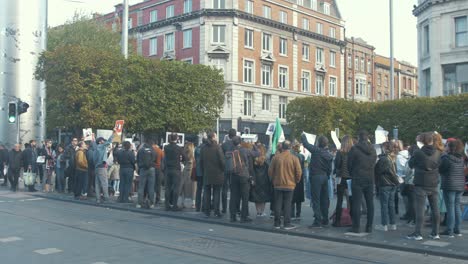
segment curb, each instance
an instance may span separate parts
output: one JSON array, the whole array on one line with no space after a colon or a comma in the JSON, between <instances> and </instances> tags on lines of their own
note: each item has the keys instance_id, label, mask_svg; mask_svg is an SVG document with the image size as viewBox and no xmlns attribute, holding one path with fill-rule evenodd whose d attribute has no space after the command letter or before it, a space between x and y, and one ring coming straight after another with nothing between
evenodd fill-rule
<instances>
[{"instance_id":1,"label":"curb","mask_svg":"<svg viewBox=\"0 0 468 264\"><path fill-rule=\"evenodd\" d=\"M195 222L214 224L229 227L240 228L257 231L280 234L285 234L291 236L321 240L326 241L370 247L389 250L401 251L419 254L464 260L468 259L468 255L447 252L436 250L422 249L403 246L393 245L361 240L354 240L347 238L331 237L313 233L300 233L293 230L287 230L267 228L250 224L239 224L216 220L213 218L197 218L174 213L168 213L158 210L152 210L133 208L122 208L111 203L99 204L95 203L64 199L57 197L53 197L41 194L32 194L32 196L58 201L105 208L142 214L151 215Z\"/></svg>"}]
</instances>

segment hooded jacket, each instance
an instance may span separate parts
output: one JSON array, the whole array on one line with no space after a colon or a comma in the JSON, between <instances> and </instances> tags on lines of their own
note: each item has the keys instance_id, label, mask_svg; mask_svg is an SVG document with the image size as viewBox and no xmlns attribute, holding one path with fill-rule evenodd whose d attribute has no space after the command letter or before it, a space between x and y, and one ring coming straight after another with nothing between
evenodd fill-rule
<instances>
[{"instance_id":1,"label":"hooded jacket","mask_svg":"<svg viewBox=\"0 0 468 264\"><path fill-rule=\"evenodd\" d=\"M380 156L379 154L379 159L375 167L375 175L376 185L380 187L389 186L395 186L399 185L398 176L397 178L396 170L396 166L394 162L388 154L381 154Z\"/></svg>"},{"instance_id":2,"label":"hooded jacket","mask_svg":"<svg viewBox=\"0 0 468 264\"><path fill-rule=\"evenodd\" d=\"M460 192L464 191L465 180L464 173L464 161L462 155L458 154L444 154L441 158L441 164L439 168L439 171L442 177L441 189L447 191L455 191Z\"/></svg>"},{"instance_id":3,"label":"hooded jacket","mask_svg":"<svg viewBox=\"0 0 468 264\"><path fill-rule=\"evenodd\" d=\"M331 153L329 152L327 148L320 148L309 143L304 135L302 135L302 140L303 146L311 153L310 164L309 162L310 177L319 176L330 176L332 172L332 165L333 157Z\"/></svg>"},{"instance_id":4,"label":"hooded jacket","mask_svg":"<svg viewBox=\"0 0 468 264\"><path fill-rule=\"evenodd\" d=\"M361 141L354 145L348 154L348 170L352 179L353 184L361 185L374 184L374 172L377 156L375 149L371 143L365 141Z\"/></svg>"},{"instance_id":5,"label":"hooded jacket","mask_svg":"<svg viewBox=\"0 0 468 264\"><path fill-rule=\"evenodd\" d=\"M440 151L436 150L434 146L430 145L426 145L421 148L415 151L414 154L409 161L410 168L414 168L415 172L414 185L416 186L432 188L437 188L439 181L439 170L441 154Z\"/></svg>"}]
</instances>

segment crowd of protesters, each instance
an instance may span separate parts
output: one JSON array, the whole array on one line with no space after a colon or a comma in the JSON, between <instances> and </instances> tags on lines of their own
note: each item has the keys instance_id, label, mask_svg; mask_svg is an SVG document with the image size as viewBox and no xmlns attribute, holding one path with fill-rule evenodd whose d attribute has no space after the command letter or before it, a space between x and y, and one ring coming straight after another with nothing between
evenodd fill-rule
<instances>
[{"instance_id":1,"label":"crowd of protesters","mask_svg":"<svg viewBox=\"0 0 468 264\"><path fill-rule=\"evenodd\" d=\"M372 144L366 131L360 131L356 138L350 135L343 135L339 151L329 144L327 137L319 136L315 142L309 142L304 134L299 141L286 141L278 144L274 154L264 144L242 142L235 129L231 129L222 143L218 142L218 135L213 132L208 133L197 147L191 141L180 147L177 133L170 134L168 144L161 148L149 139L137 146L127 141L121 144L113 144L114 133L109 139L101 138L85 141L73 138L69 146L55 145L48 139L39 148L33 139L23 147L18 143L10 150L0 145L0 176L4 178L3 186L10 186L12 191L17 192L22 173L32 173L37 176L33 183L24 187L33 193L38 185L45 192L71 193L76 200L95 199L97 203L108 202L111 196L117 197L118 203L136 203L136 207L151 209L158 205L169 211L180 211L186 208L186 198L191 198L192 208L208 217L222 218L227 213L231 222L250 223L249 202L255 203L256 217L267 217L265 211L266 203L270 203L270 215L273 219L273 228L295 229L294 223L301 220L302 204L309 197L315 218L309 228L323 228L331 225L335 227L350 226L350 232L397 231L397 215L401 212L399 199L403 199L405 211L401 219L416 229L406 237L413 240L423 240L422 229L426 215L430 215L431 233L427 236L432 239L440 239L440 235L451 237L461 236L461 197L467 188L467 159L462 141L454 138L443 140L441 135L435 132L428 132L418 135L414 145L406 145L397 139L378 145ZM374 196L380 201L381 223L374 225ZM335 193L337 198L336 207L330 218L330 202ZM365 214L367 219L365 228L361 228L361 214ZM440 233L441 220L446 229ZM164 182L164 199L161 195Z\"/></svg>"}]
</instances>

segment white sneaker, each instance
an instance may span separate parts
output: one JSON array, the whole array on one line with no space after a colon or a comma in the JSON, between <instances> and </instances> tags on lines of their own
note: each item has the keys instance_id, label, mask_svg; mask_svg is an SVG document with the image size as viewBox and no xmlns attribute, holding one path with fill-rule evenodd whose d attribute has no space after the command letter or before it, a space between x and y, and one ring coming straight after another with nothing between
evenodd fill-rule
<instances>
[{"instance_id":1,"label":"white sneaker","mask_svg":"<svg viewBox=\"0 0 468 264\"><path fill-rule=\"evenodd\" d=\"M141 206L142 205L138 204L137 203L136 208L141 208Z\"/></svg>"},{"instance_id":2,"label":"white sneaker","mask_svg":"<svg viewBox=\"0 0 468 264\"><path fill-rule=\"evenodd\" d=\"M376 225L375 229L381 231L386 231L384 232L388 231L388 226L386 225Z\"/></svg>"},{"instance_id":3,"label":"white sneaker","mask_svg":"<svg viewBox=\"0 0 468 264\"><path fill-rule=\"evenodd\" d=\"M396 231L397 230L397 226L395 225L390 225L389 228L389 230Z\"/></svg>"},{"instance_id":4,"label":"white sneaker","mask_svg":"<svg viewBox=\"0 0 468 264\"><path fill-rule=\"evenodd\" d=\"M154 204L150 205L149 209L150 207L150 209L154 209L154 205L152 205Z\"/></svg>"}]
</instances>

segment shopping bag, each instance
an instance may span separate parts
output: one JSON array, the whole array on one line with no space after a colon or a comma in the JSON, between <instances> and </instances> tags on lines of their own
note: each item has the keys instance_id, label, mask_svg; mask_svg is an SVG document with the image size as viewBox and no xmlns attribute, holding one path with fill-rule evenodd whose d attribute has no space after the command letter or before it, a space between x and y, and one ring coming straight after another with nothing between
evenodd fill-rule
<instances>
[{"instance_id":1,"label":"shopping bag","mask_svg":"<svg viewBox=\"0 0 468 264\"><path fill-rule=\"evenodd\" d=\"M31 170L29 170L23 173L24 185L31 186L29 185L34 185L36 178L36 177L35 173L32 173Z\"/></svg>"}]
</instances>

